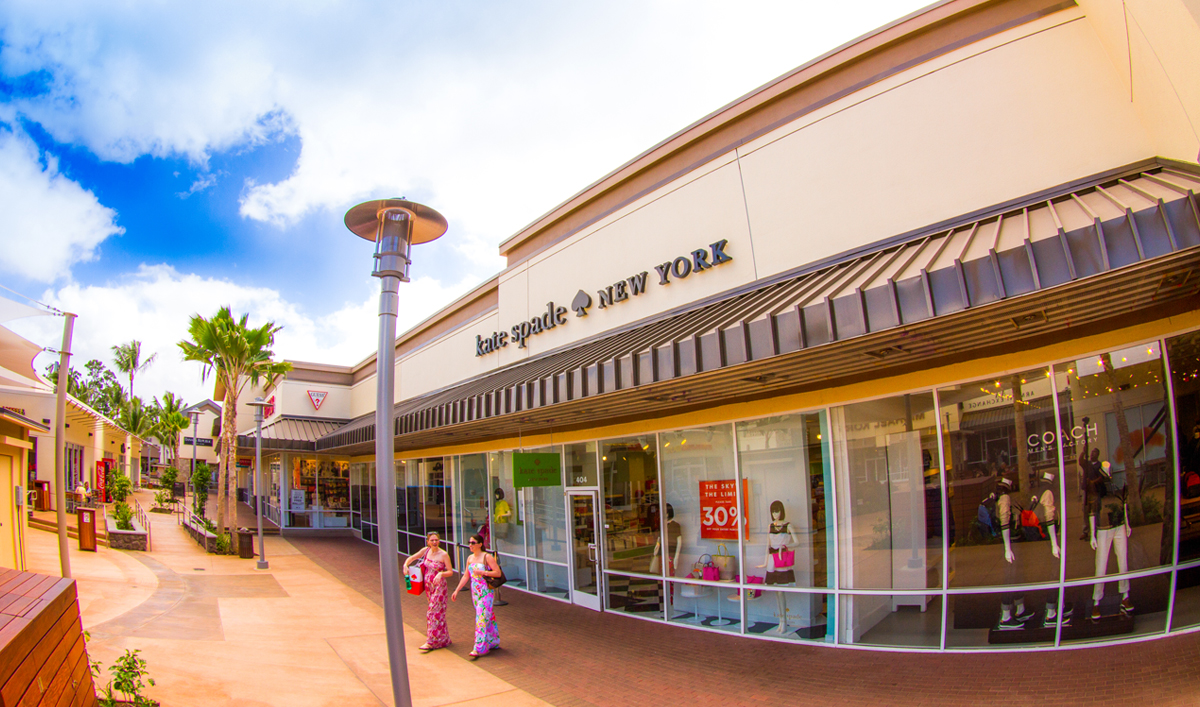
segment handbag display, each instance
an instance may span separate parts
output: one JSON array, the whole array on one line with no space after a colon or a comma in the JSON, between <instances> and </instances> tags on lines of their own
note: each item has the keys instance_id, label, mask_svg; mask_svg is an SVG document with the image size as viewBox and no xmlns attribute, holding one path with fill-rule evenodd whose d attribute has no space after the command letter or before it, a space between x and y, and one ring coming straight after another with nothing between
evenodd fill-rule
<instances>
[{"instance_id":1,"label":"handbag display","mask_svg":"<svg viewBox=\"0 0 1200 707\"><path fill-rule=\"evenodd\" d=\"M487 584L492 590L497 589L504 585L507 581L507 578L501 565L498 554L492 556L496 557L497 566L500 572L500 576L496 577L488 576L484 577Z\"/></svg>"},{"instance_id":2,"label":"handbag display","mask_svg":"<svg viewBox=\"0 0 1200 707\"><path fill-rule=\"evenodd\" d=\"M795 551L787 549L787 546L784 546L777 551L773 553L774 566L776 570L788 569L794 566L795 560Z\"/></svg>"},{"instance_id":3,"label":"handbag display","mask_svg":"<svg viewBox=\"0 0 1200 707\"><path fill-rule=\"evenodd\" d=\"M722 580L727 580L732 579L736 570L736 557L729 554L724 544L720 543L717 547L718 552L712 556L713 562L718 569Z\"/></svg>"},{"instance_id":4,"label":"handbag display","mask_svg":"<svg viewBox=\"0 0 1200 707\"><path fill-rule=\"evenodd\" d=\"M748 584L765 584L765 577L749 576L744 580ZM761 597L762 593L762 590L755 589L750 591L748 599L755 599ZM728 598L731 600L736 600L740 593L740 591L736 591ZM739 581L740 577L737 575L733 576L734 581Z\"/></svg>"},{"instance_id":5,"label":"handbag display","mask_svg":"<svg viewBox=\"0 0 1200 707\"><path fill-rule=\"evenodd\" d=\"M424 589L423 575L420 562L411 564L405 575L405 586L407 593L414 595L419 595L423 593Z\"/></svg>"},{"instance_id":6,"label":"handbag display","mask_svg":"<svg viewBox=\"0 0 1200 707\"><path fill-rule=\"evenodd\" d=\"M707 581L720 581L720 571L714 563L711 555L705 554L700 557L697 565L700 570L700 579Z\"/></svg>"}]
</instances>

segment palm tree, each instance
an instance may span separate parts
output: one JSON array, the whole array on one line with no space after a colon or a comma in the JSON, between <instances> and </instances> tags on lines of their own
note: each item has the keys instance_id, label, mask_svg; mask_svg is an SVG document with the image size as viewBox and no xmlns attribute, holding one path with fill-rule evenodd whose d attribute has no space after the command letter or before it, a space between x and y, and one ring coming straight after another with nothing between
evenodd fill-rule
<instances>
[{"instance_id":1,"label":"palm tree","mask_svg":"<svg viewBox=\"0 0 1200 707\"><path fill-rule=\"evenodd\" d=\"M111 347L114 355L114 364L121 372L127 374L129 378L129 397L133 397L133 387L135 375L145 369L157 359L157 353L151 355L142 362L141 357L142 341L132 340L127 343Z\"/></svg>"},{"instance_id":2,"label":"palm tree","mask_svg":"<svg viewBox=\"0 0 1200 707\"><path fill-rule=\"evenodd\" d=\"M153 433L154 422L151 410L145 406L141 399L133 397L123 405L116 420L123 429L133 435L143 439Z\"/></svg>"},{"instance_id":3,"label":"palm tree","mask_svg":"<svg viewBox=\"0 0 1200 707\"><path fill-rule=\"evenodd\" d=\"M281 328L270 321L257 328L247 327L248 315L243 315L239 321L233 318L230 307L223 307L209 320L195 314L190 321L188 331L190 340L178 342L186 360L203 363L202 381L213 375L217 391L223 392L223 418L221 430L221 471L218 492L217 527L226 533L226 524L233 525L234 516L229 485L232 472L236 467L237 401L246 384L270 385L276 378L292 369L291 363L272 361L274 336Z\"/></svg>"},{"instance_id":4,"label":"palm tree","mask_svg":"<svg viewBox=\"0 0 1200 707\"><path fill-rule=\"evenodd\" d=\"M164 393L162 401L155 398L154 408L156 412L156 429L154 434L163 444L169 448L172 464L178 466L180 433L189 426L189 418L182 412L186 405L182 398L168 391Z\"/></svg>"}]
</instances>

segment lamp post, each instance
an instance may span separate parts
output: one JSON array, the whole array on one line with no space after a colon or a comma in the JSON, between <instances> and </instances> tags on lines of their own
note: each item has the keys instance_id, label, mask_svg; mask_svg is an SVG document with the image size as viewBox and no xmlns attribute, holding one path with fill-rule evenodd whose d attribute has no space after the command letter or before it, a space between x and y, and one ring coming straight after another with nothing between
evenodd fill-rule
<instances>
[{"instance_id":1,"label":"lamp post","mask_svg":"<svg viewBox=\"0 0 1200 707\"><path fill-rule=\"evenodd\" d=\"M254 495L257 523L257 529L259 556L256 567L260 570L269 569L269 564L266 558L263 536L263 531L261 501L261 444L262 424L264 416L263 409L270 404L257 396L253 402L247 404L255 409L256 439L255 443L256 453L254 479Z\"/></svg>"},{"instance_id":2,"label":"lamp post","mask_svg":"<svg viewBox=\"0 0 1200 707\"><path fill-rule=\"evenodd\" d=\"M365 202L354 207L345 215L345 225L356 235L375 243L375 265L372 275L381 279L377 368L377 394L375 427L376 499L379 534L379 550L385 626L395 707L412 707L404 644L398 554L394 456L394 385L395 343L399 282L409 282L410 246L428 242L441 236L448 229L444 216L431 208L402 199L386 199Z\"/></svg>"},{"instance_id":3,"label":"lamp post","mask_svg":"<svg viewBox=\"0 0 1200 707\"><path fill-rule=\"evenodd\" d=\"M197 462L197 446L198 424L200 414L198 410L193 410L189 412L193 427L192 444L193 457L192 458L191 472L189 475L189 484L191 483L191 479L196 470ZM185 492L185 506L186 504L186 494Z\"/></svg>"}]
</instances>

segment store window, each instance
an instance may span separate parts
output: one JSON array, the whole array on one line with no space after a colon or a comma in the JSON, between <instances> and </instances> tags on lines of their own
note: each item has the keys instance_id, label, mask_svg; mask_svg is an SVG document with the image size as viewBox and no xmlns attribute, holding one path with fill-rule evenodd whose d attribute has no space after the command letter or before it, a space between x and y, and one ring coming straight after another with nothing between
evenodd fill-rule
<instances>
[{"instance_id":1,"label":"store window","mask_svg":"<svg viewBox=\"0 0 1200 707\"><path fill-rule=\"evenodd\" d=\"M425 524L424 533L418 534L427 537L428 533L437 532L444 543L451 544L456 540L451 516L452 478L450 465L453 458L436 457L421 460L418 466L419 480Z\"/></svg>"},{"instance_id":2,"label":"store window","mask_svg":"<svg viewBox=\"0 0 1200 707\"><path fill-rule=\"evenodd\" d=\"M606 440L600 443L601 460L600 464L604 511L605 562L604 567L608 570L649 574L660 574L664 571L661 560L658 567L652 567L654 549L662 540L659 535L660 519L656 438L652 434L635 437ZM674 558L673 548L669 557Z\"/></svg>"},{"instance_id":3,"label":"store window","mask_svg":"<svg viewBox=\"0 0 1200 707\"><path fill-rule=\"evenodd\" d=\"M671 603L684 611L669 614L673 620L698 621L712 627L740 631L740 613L736 604L731 607L728 598L733 588L714 586L721 580L732 582L739 572L737 560L740 535L744 537L747 531L743 513L746 503L746 483L741 484L742 494L738 494L734 458L733 425L724 425L667 432L659 434L659 454L662 477L665 519L662 535L652 551L650 572L664 571L668 578L677 577L700 581L702 585L669 583Z\"/></svg>"},{"instance_id":4,"label":"store window","mask_svg":"<svg viewBox=\"0 0 1200 707\"><path fill-rule=\"evenodd\" d=\"M1064 491L1060 460L1054 396L1059 394L1063 403L1070 401L1068 393L1060 393L1067 376L1065 370L1054 380L1049 366L967 382L938 389L948 489L948 515L950 586L977 587L1057 582L1060 577ZM1019 602L1020 595L998 595L1005 610L987 608L987 613L1001 623L1012 623L1014 615L1024 616L1029 602ZM961 606L955 618L962 618Z\"/></svg>"},{"instance_id":5,"label":"store window","mask_svg":"<svg viewBox=\"0 0 1200 707\"><path fill-rule=\"evenodd\" d=\"M838 504L838 538L840 583L844 588L909 590L903 594L842 596L842 623L847 641L890 645L913 630L925 635L929 613L935 606L940 613L939 597L918 591L940 587L943 543L940 462L932 393L916 393L832 408L830 412ZM940 624L934 634L940 641Z\"/></svg>"},{"instance_id":6,"label":"store window","mask_svg":"<svg viewBox=\"0 0 1200 707\"><path fill-rule=\"evenodd\" d=\"M1142 570L1172 563L1174 554L1173 532L1164 532L1164 507L1174 496L1174 462L1166 441L1173 427L1167 402L1163 363L1159 343L1148 343L1056 365L1066 367L1069 398L1062 407L1064 434L1071 441L1063 447L1075 456L1074 472L1084 488L1080 515L1066 525L1066 578L1072 580ZM1129 595L1127 588L1097 584L1090 604L1103 603L1100 613L1125 600L1146 610L1154 603Z\"/></svg>"},{"instance_id":7,"label":"store window","mask_svg":"<svg viewBox=\"0 0 1200 707\"><path fill-rule=\"evenodd\" d=\"M421 460L397 460L395 464L395 476L397 480L397 501L398 513L397 520L398 528L410 537L425 538L424 509L420 484L420 470ZM403 549L408 543L407 539L399 545Z\"/></svg>"},{"instance_id":8,"label":"store window","mask_svg":"<svg viewBox=\"0 0 1200 707\"><path fill-rule=\"evenodd\" d=\"M289 516L288 526L296 528L309 528L316 527L313 516L316 505L317 475L317 463L315 459L304 458L299 456L290 456L291 468L290 491L288 500Z\"/></svg>"},{"instance_id":9,"label":"store window","mask_svg":"<svg viewBox=\"0 0 1200 707\"><path fill-rule=\"evenodd\" d=\"M489 465L491 496L491 515L489 531L494 549L499 552L522 558L525 554L523 523L521 508L514 483L511 452L494 452L489 455Z\"/></svg>"},{"instance_id":10,"label":"store window","mask_svg":"<svg viewBox=\"0 0 1200 707\"><path fill-rule=\"evenodd\" d=\"M458 536L463 539L460 555L456 560L456 567L465 567L465 560L468 550L464 540L477 533L486 534L489 528L489 493L487 463L487 454L469 454L458 457L459 477L457 481L457 517L459 525ZM488 538L484 537L487 545Z\"/></svg>"},{"instance_id":11,"label":"store window","mask_svg":"<svg viewBox=\"0 0 1200 707\"><path fill-rule=\"evenodd\" d=\"M841 580L844 588L916 590L941 586L942 511L939 453L932 393L917 393L831 408L839 502L838 522Z\"/></svg>"},{"instance_id":12,"label":"store window","mask_svg":"<svg viewBox=\"0 0 1200 707\"><path fill-rule=\"evenodd\" d=\"M744 555L741 564L748 575L770 587L832 587L833 576L829 562L833 555L833 514L826 511L826 492L833 482L827 423L824 412L771 417L741 422L736 425L739 470L746 486ZM756 592L747 599L747 631L794 638L825 640L828 611L827 595L770 590L763 601Z\"/></svg>"},{"instance_id":13,"label":"store window","mask_svg":"<svg viewBox=\"0 0 1200 707\"><path fill-rule=\"evenodd\" d=\"M349 461L322 459L318 461L318 498L321 511L321 528L344 528L350 526L349 477Z\"/></svg>"},{"instance_id":14,"label":"store window","mask_svg":"<svg viewBox=\"0 0 1200 707\"><path fill-rule=\"evenodd\" d=\"M526 517L524 525L526 546L529 557L563 564L567 563L568 547L566 536L566 518L562 469L562 447L543 447L528 451L530 463L533 473L525 475L525 479L516 478L515 483L531 484L517 488Z\"/></svg>"},{"instance_id":15,"label":"store window","mask_svg":"<svg viewBox=\"0 0 1200 707\"><path fill-rule=\"evenodd\" d=\"M1175 429L1168 434L1177 446L1179 454L1179 473L1177 503L1166 503L1168 508L1177 506L1179 515L1179 562L1186 562L1200 559L1200 331L1168 339L1166 344L1171 371L1175 413L1177 417ZM1191 584L1192 577L1200 578L1200 572L1191 572L1186 576L1181 571L1179 584L1200 589L1200 583ZM1166 484L1164 490L1166 494L1175 494L1173 484ZM1163 521L1171 523L1175 520L1169 512Z\"/></svg>"},{"instance_id":16,"label":"store window","mask_svg":"<svg viewBox=\"0 0 1200 707\"><path fill-rule=\"evenodd\" d=\"M573 487L595 487L599 485L597 459L597 447L595 442L581 443L566 445L563 452L564 458L564 471L568 484Z\"/></svg>"}]
</instances>

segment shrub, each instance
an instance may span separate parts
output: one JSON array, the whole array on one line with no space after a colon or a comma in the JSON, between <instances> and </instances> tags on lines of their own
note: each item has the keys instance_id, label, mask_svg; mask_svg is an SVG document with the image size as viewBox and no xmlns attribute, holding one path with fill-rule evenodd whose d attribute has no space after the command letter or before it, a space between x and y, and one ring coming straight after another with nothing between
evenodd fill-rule
<instances>
[{"instance_id":1,"label":"shrub","mask_svg":"<svg viewBox=\"0 0 1200 707\"><path fill-rule=\"evenodd\" d=\"M211 481L211 471L206 463L201 462L197 466L191 477L192 482L194 489L194 509L197 514L204 517L209 485Z\"/></svg>"},{"instance_id":2,"label":"shrub","mask_svg":"<svg viewBox=\"0 0 1200 707\"><path fill-rule=\"evenodd\" d=\"M173 497L169 491L160 490L156 492L154 499L155 506L159 508L167 508L173 503Z\"/></svg>"},{"instance_id":3,"label":"shrub","mask_svg":"<svg viewBox=\"0 0 1200 707\"><path fill-rule=\"evenodd\" d=\"M135 530L132 522L133 514L132 509L122 501L118 501L113 508L113 515L116 521L118 530Z\"/></svg>"},{"instance_id":4,"label":"shrub","mask_svg":"<svg viewBox=\"0 0 1200 707\"><path fill-rule=\"evenodd\" d=\"M128 477L123 474L115 473L109 481L110 485L109 492L116 503L123 503L132 491L132 483Z\"/></svg>"},{"instance_id":5,"label":"shrub","mask_svg":"<svg viewBox=\"0 0 1200 707\"><path fill-rule=\"evenodd\" d=\"M117 659L108 669L114 675L104 690L104 696L100 698L99 703L107 707L122 704L131 704L137 707L156 707L159 703L141 694L141 690L147 685L154 686L155 682L148 674L148 663L137 655L141 650L126 650L125 654ZM98 660L93 668L94 675L99 675L99 665ZM121 700L115 697L113 692L121 694Z\"/></svg>"},{"instance_id":6,"label":"shrub","mask_svg":"<svg viewBox=\"0 0 1200 707\"><path fill-rule=\"evenodd\" d=\"M216 554L230 554L231 550L231 545L230 536L227 534L223 533L216 536L215 549Z\"/></svg>"},{"instance_id":7,"label":"shrub","mask_svg":"<svg viewBox=\"0 0 1200 707\"><path fill-rule=\"evenodd\" d=\"M169 467L160 474L160 482L164 489L169 491L173 489L174 484L177 480L179 470L174 467Z\"/></svg>"}]
</instances>

